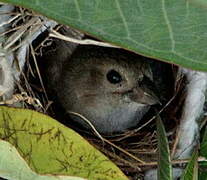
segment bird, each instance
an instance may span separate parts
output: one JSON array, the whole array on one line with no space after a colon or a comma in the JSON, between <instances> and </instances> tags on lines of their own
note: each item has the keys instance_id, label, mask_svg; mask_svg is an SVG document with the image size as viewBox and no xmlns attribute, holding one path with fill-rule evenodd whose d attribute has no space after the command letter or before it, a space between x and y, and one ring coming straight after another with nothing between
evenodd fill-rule
<instances>
[{"instance_id":1,"label":"bird","mask_svg":"<svg viewBox=\"0 0 207 180\"><path fill-rule=\"evenodd\" d=\"M49 86L55 90L58 100L70 117L77 122L86 128L90 128L90 126L81 118L70 113L71 112L77 113L89 120L89 121L99 133L106 134L110 134L118 132L123 132L132 127L136 126L142 118L148 111L151 105L159 103L159 99L155 94L152 89L149 88L144 81L147 79L149 82L153 82L153 76L148 61L143 57L125 50L117 48L102 47L93 45L79 45L70 56L64 51L61 45L57 51L59 55L49 56L50 59L53 58L54 65L49 68L48 82L52 85ZM57 64L61 64L59 68Z\"/></svg>"}]
</instances>

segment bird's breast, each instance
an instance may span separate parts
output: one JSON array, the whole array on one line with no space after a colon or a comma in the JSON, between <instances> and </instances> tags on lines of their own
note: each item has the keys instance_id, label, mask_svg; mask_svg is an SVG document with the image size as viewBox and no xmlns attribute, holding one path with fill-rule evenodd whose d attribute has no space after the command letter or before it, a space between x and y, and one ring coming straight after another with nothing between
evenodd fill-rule
<instances>
[{"instance_id":1,"label":"bird's breast","mask_svg":"<svg viewBox=\"0 0 207 180\"><path fill-rule=\"evenodd\" d=\"M89 109L90 113L90 120L99 132L103 133L122 132L128 129L129 128L136 126L145 113L149 110L149 106L146 106L132 102L130 103L124 104L120 106L108 108L97 109Z\"/></svg>"}]
</instances>

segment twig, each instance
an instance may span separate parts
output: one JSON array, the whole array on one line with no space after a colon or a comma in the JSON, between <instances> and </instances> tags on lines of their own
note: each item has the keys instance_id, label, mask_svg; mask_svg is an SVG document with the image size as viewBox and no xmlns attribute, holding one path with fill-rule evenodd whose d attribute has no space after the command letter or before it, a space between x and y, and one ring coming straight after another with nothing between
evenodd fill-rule
<instances>
[{"instance_id":1,"label":"twig","mask_svg":"<svg viewBox=\"0 0 207 180\"><path fill-rule=\"evenodd\" d=\"M29 97L26 92L22 92L21 94L17 94L13 95L12 99L7 100L3 101L0 101L0 105L6 105L4 104L9 105L11 105L18 102L25 101L29 104L32 105L37 106L43 108L43 107L39 100L35 98Z\"/></svg>"},{"instance_id":2,"label":"twig","mask_svg":"<svg viewBox=\"0 0 207 180\"><path fill-rule=\"evenodd\" d=\"M43 89L45 96L48 102L48 97L46 92L44 84L42 79L41 74L38 67L37 61L35 55L34 49L33 48L31 44L30 46L31 52L34 62L37 72L40 82L41 85Z\"/></svg>"}]
</instances>

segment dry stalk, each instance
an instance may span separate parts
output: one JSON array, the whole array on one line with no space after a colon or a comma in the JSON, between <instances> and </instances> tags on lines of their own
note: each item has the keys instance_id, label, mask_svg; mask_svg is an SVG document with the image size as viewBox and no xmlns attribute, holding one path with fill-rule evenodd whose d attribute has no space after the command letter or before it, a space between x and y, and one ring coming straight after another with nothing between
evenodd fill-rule
<instances>
[{"instance_id":1,"label":"dry stalk","mask_svg":"<svg viewBox=\"0 0 207 180\"><path fill-rule=\"evenodd\" d=\"M119 48L121 47L119 47L114 45L108 44L110 43L101 42L89 39L80 40L78 39L73 38L66 36L63 35L57 32L58 31L51 30L51 33L48 35L51 37L60 39L65 41L69 41L70 42L79 44L84 45L93 45L106 47Z\"/></svg>"}]
</instances>

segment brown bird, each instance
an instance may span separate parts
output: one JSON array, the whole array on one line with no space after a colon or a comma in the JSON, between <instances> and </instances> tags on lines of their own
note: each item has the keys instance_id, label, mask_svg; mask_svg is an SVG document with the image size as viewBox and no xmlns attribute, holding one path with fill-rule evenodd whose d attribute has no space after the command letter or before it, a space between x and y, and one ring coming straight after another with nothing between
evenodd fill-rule
<instances>
[{"instance_id":1,"label":"brown bird","mask_svg":"<svg viewBox=\"0 0 207 180\"><path fill-rule=\"evenodd\" d=\"M60 54L53 57L49 56L56 62L49 71L49 80L56 92L59 100L62 105L67 112L75 112L80 114L87 118L97 130L98 132L105 133L122 132L131 127L135 126L149 109L150 105L158 103L158 99L151 90L142 83L145 77L152 80L152 74L148 62L142 57L121 49L91 46L79 46L70 57L63 49L59 48L56 53L60 53L63 52L63 55ZM84 120L74 116L70 116L87 128L88 126ZM62 64L59 66L56 64Z\"/></svg>"}]
</instances>

